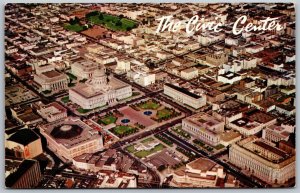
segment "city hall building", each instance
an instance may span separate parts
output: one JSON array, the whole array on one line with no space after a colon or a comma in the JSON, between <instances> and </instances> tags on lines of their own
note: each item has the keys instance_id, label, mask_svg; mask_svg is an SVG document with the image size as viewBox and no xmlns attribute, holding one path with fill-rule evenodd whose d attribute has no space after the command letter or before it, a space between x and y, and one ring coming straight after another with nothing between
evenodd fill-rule
<instances>
[{"instance_id":1,"label":"city hall building","mask_svg":"<svg viewBox=\"0 0 300 193\"><path fill-rule=\"evenodd\" d=\"M91 109L111 104L116 104L118 101L132 96L132 89L131 85L125 83L117 79L112 76L107 76L105 73L105 69L100 69L98 68L93 74L91 78L84 83L79 83L73 88L69 89L69 96L70 100L85 109Z\"/></svg>"},{"instance_id":2,"label":"city hall building","mask_svg":"<svg viewBox=\"0 0 300 193\"><path fill-rule=\"evenodd\" d=\"M284 150L270 145L264 141L254 136L252 136L242 140L236 144L234 144L230 147L229 154L229 159L231 163L241 168L245 172L271 184L282 184L286 182L291 178L295 177L295 170L296 166L295 159L295 154L284 151Z\"/></svg>"}]
</instances>

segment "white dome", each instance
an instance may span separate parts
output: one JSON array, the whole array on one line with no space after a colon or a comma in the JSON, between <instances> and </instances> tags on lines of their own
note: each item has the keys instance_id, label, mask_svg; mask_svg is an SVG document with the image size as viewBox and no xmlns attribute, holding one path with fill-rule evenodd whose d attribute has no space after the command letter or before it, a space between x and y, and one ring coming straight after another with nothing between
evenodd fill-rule
<instances>
[{"instance_id":1,"label":"white dome","mask_svg":"<svg viewBox=\"0 0 300 193\"><path fill-rule=\"evenodd\" d=\"M99 69L100 68L96 69L93 75L93 77L100 77L105 76L105 72L103 68Z\"/></svg>"}]
</instances>

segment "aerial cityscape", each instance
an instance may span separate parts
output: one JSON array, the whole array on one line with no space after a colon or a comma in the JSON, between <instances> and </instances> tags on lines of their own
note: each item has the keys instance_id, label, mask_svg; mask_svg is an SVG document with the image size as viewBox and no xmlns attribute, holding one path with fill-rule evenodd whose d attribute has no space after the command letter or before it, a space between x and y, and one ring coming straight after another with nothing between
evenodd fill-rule
<instances>
[{"instance_id":1,"label":"aerial cityscape","mask_svg":"<svg viewBox=\"0 0 300 193\"><path fill-rule=\"evenodd\" d=\"M134 3L62 4L5 4L5 49L5 184L7 188L38 188L42 189L89 188L281 188L295 186L296 164L295 136L296 124L296 108L295 5L287 3L214 3L183 3L138 4ZM206 22L219 23L219 31L201 28L187 33L184 25L175 25L181 22L187 24L194 15L203 27ZM242 24L261 25L264 19L276 18L278 29L250 31ZM172 16L173 25L164 31L159 19L165 16ZM235 22L244 15L246 19L244 23Z\"/></svg>"}]
</instances>

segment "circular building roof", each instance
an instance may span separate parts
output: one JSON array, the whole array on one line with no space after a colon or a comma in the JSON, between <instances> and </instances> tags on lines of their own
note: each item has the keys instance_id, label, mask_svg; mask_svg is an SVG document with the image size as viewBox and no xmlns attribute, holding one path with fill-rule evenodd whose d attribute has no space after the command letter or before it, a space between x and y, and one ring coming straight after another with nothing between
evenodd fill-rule
<instances>
[{"instance_id":1,"label":"circular building roof","mask_svg":"<svg viewBox=\"0 0 300 193\"><path fill-rule=\"evenodd\" d=\"M52 136L55 138L62 139L69 139L78 136L82 133L83 129L80 126L76 125L64 125L62 126L58 126L53 129L50 134Z\"/></svg>"}]
</instances>

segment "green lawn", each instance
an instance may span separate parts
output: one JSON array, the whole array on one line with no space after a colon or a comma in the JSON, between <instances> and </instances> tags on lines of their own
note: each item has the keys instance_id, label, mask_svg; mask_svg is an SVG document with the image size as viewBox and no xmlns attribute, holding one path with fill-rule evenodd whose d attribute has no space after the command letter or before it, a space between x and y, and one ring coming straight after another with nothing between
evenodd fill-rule
<instances>
[{"instance_id":1,"label":"green lawn","mask_svg":"<svg viewBox=\"0 0 300 193\"><path fill-rule=\"evenodd\" d=\"M69 96L67 96L62 98L61 97L61 101L64 103L68 103L70 101Z\"/></svg>"},{"instance_id":2,"label":"green lawn","mask_svg":"<svg viewBox=\"0 0 300 193\"><path fill-rule=\"evenodd\" d=\"M73 87L77 84L75 83L71 83L73 82L69 83L68 82L68 87Z\"/></svg>"},{"instance_id":3,"label":"green lawn","mask_svg":"<svg viewBox=\"0 0 300 193\"><path fill-rule=\"evenodd\" d=\"M77 77L71 73L66 73L69 77L71 80L77 80Z\"/></svg>"},{"instance_id":4,"label":"green lawn","mask_svg":"<svg viewBox=\"0 0 300 193\"><path fill-rule=\"evenodd\" d=\"M102 118L97 121L98 123L102 123L106 125L108 125L112 123L115 123L117 119L118 118L112 115L107 115L109 116L106 116Z\"/></svg>"},{"instance_id":5,"label":"green lawn","mask_svg":"<svg viewBox=\"0 0 300 193\"><path fill-rule=\"evenodd\" d=\"M117 126L113 128L112 127L112 132L117 135L120 136L128 135L132 133L136 132L137 129L133 127L121 125L119 125Z\"/></svg>"},{"instance_id":6,"label":"green lawn","mask_svg":"<svg viewBox=\"0 0 300 193\"><path fill-rule=\"evenodd\" d=\"M161 118L169 117L172 113L172 111L165 108L157 111L157 115L158 119L163 119Z\"/></svg>"},{"instance_id":7,"label":"green lawn","mask_svg":"<svg viewBox=\"0 0 300 193\"><path fill-rule=\"evenodd\" d=\"M141 141L141 143L147 143L154 140L154 138L150 137L148 138L147 138Z\"/></svg>"},{"instance_id":8,"label":"green lawn","mask_svg":"<svg viewBox=\"0 0 300 193\"><path fill-rule=\"evenodd\" d=\"M65 24L64 27L66 29L70 31L79 32L83 30L85 28L79 24L75 24L73 25L69 24Z\"/></svg>"},{"instance_id":9,"label":"green lawn","mask_svg":"<svg viewBox=\"0 0 300 193\"><path fill-rule=\"evenodd\" d=\"M142 103L138 105L139 108L144 109L154 109L152 110L158 109L161 105L158 103L151 100L149 100L145 103Z\"/></svg>"},{"instance_id":10,"label":"green lawn","mask_svg":"<svg viewBox=\"0 0 300 193\"><path fill-rule=\"evenodd\" d=\"M126 147L126 150L131 153L133 153L137 151L134 149L134 145L129 145L131 146Z\"/></svg>"},{"instance_id":11,"label":"green lawn","mask_svg":"<svg viewBox=\"0 0 300 193\"><path fill-rule=\"evenodd\" d=\"M172 130L183 137L187 139L190 139L191 137L191 135L187 132L181 129L181 127L175 127L177 128L172 128Z\"/></svg>"},{"instance_id":12,"label":"green lawn","mask_svg":"<svg viewBox=\"0 0 300 193\"><path fill-rule=\"evenodd\" d=\"M77 111L82 114L84 114L91 111L93 109L88 109L78 108Z\"/></svg>"},{"instance_id":13,"label":"green lawn","mask_svg":"<svg viewBox=\"0 0 300 193\"><path fill-rule=\"evenodd\" d=\"M98 13L98 15L94 15L89 17L89 21L90 21L94 24L101 24L108 28L109 29L115 31L127 31L136 27L136 22L125 18L121 18L118 16L111 15L107 14L101 14L103 15L102 19L99 15L101 13Z\"/></svg>"},{"instance_id":14,"label":"green lawn","mask_svg":"<svg viewBox=\"0 0 300 193\"><path fill-rule=\"evenodd\" d=\"M165 148L165 146L161 144L158 144L158 145L153 148L154 149L148 150L143 150L135 153L134 155L139 158L143 158L149 155L159 151Z\"/></svg>"},{"instance_id":15,"label":"green lawn","mask_svg":"<svg viewBox=\"0 0 300 193\"><path fill-rule=\"evenodd\" d=\"M218 150L224 148L225 146L221 144L219 144L214 147L217 151Z\"/></svg>"},{"instance_id":16,"label":"green lawn","mask_svg":"<svg viewBox=\"0 0 300 193\"><path fill-rule=\"evenodd\" d=\"M44 90L46 91L43 91L41 92L45 94L49 94L53 91L49 90Z\"/></svg>"}]
</instances>

